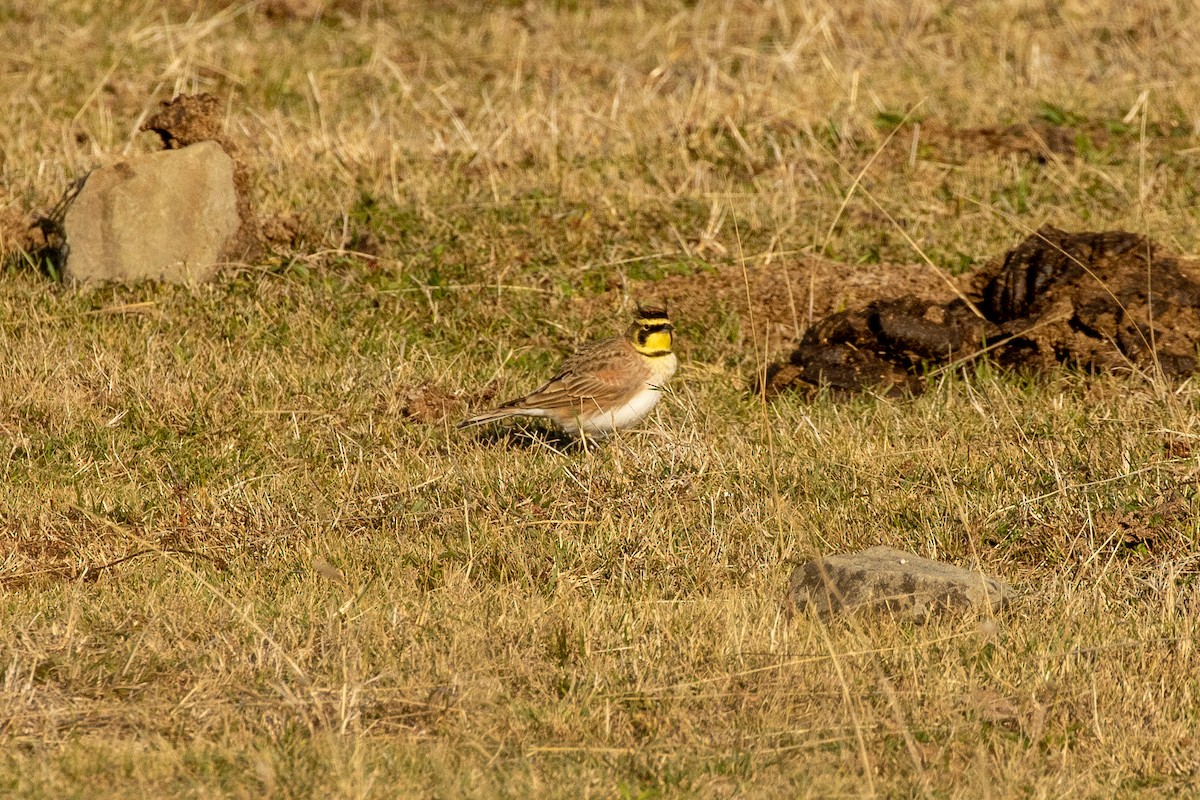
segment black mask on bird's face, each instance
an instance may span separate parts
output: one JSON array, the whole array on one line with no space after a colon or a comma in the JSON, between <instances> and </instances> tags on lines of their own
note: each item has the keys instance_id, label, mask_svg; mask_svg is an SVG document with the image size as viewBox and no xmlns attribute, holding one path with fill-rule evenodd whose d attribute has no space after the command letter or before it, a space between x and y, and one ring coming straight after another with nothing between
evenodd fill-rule
<instances>
[{"instance_id":1,"label":"black mask on bird's face","mask_svg":"<svg viewBox=\"0 0 1200 800\"><path fill-rule=\"evenodd\" d=\"M646 308L639 306L633 323L628 332L629 339L634 348L643 355L651 357L665 356L671 353L673 340L673 327L665 308Z\"/></svg>"}]
</instances>

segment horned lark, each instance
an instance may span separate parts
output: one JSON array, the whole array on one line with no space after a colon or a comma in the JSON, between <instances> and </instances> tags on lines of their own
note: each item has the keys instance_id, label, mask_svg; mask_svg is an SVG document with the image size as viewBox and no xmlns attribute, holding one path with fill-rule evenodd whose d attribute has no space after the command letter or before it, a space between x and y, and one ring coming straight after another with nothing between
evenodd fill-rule
<instances>
[{"instance_id":1,"label":"horned lark","mask_svg":"<svg viewBox=\"0 0 1200 800\"><path fill-rule=\"evenodd\" d=\"M463 421L458 427L468 427L516 416L545 417L568 433L602 437L615 430L630 427L645 418L659 401L663 387L676 371L677 359L672 350L673 327L664 308L643 308L639 306L635 319L624 335L590 343L566 360L555 377L533 393L506 403L494 410Z\"/></svg>"}]
</instances>

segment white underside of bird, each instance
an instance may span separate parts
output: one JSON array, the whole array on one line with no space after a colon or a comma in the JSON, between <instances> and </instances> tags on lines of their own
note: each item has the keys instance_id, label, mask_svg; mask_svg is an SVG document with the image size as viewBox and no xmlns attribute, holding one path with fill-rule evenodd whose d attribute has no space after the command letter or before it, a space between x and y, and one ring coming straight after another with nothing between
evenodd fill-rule
<instances>
[{"instance_id":1,"label":"white underside of bird","mask_svg":"<svg viewBox=\"0 0 1200 800\"><path fill-rule=\"evenodd\" d=\"M579 432L594 436L606 436L614 431L630 427L642 421L654 408L661 398L663 391L660 385L647 383L644 387L618 408L605 411L598 409L590 413L586 409L574 419L565 420L560 424L564 431L574 434ZM673 368L662 378L663 382L675 372Z\"/></svg>"},{"instance_id":2,"label":"white underside of bird","mask_svg":"<svg viewBox=\"0 0 1200 800\"><path fill-rule=\"evenodd\" d=\"M678 362L674 353L651 358L628 349L629 361L610 375L598 373L594 391L576 394L566 402L558 395L553 403L542 405L537 401L554 395L556 387L567 379L561 374L533 393L492 411L467 420L462 426L473 426L506 418L523 416L549 419L567 433L598 437L604 437L615 431L633 426L645 418L655 407L661 398L665 384L676 372ZM608 346L628 347L623 342Z\"/></svg>"}]
</instances>

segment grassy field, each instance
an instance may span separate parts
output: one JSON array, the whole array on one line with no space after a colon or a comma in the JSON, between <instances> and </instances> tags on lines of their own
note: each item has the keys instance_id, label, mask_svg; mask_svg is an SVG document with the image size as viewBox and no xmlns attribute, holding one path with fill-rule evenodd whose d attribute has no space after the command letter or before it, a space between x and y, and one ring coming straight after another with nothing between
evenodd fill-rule
<instances>
[{"instance_id":1,"label":"grassy field","mask_svg":"<svg viewBox=\"0 0 1200 800\"><path fill-rule=\"evenodd\" d=\"M762 402L750 388L791 335L761 319L744 291L701 293L677 316L681 372L648 424L590 452L557 452L536 438L455 431L460 415L532 388L580 341L617 331L657 280L734 274L750 285L822 256L848 272L925 262L955 274L999 256L1043 222L1074 230L1132 229L1184 255L1200 252L1200 11L1191 2L912 2L484 3L0 0L0 213L51 208L71 178L156 144L138 125L174 93L211 92L227 105L227 131L255 172L259 213L293 220L294 241L204 287L133 286L73 292L11 253L0 278L0 795L18 797L963 797L1174 796L1200 791L1200 527L1196 524L1200 391L1124 375L1004 376L985 364L939 378L921 398ZM1001 576L1023 594L1007 616L933 621L787 619L780 604L792 565L806 557L884 543ZM1064 132L1076 155L1035 154L980 132L1028 122Z\"/></svg>"}]
</instances>

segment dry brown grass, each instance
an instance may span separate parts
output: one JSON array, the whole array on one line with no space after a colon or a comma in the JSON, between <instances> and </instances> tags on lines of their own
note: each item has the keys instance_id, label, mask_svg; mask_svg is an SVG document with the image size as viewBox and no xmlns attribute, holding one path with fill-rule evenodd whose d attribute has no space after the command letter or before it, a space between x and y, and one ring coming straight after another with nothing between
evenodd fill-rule
<instances>
[{"instance_id":1,"label":"dry brown grass","mask_svg":"<svg viewBox=\"0 0 1200 800\"><path fill-rule=\"evenodd\" d=\"M1195 791L1199 777L1196 390L1110 376L946 376L919 400L761 404L745 390L779 341L732 292L689 306L675 390L647 429L585 454L562 454L529 439L462 436L439 411L526 389L579 340L615 329L639 280L742 270L755 287L817 255L853 265L930 262L953 273L995 256L1040 225L1138 230L1178 252L1197 253L1196 191L1200 146L1200 16L1191 3L1014 2L609 4L87 2L0 5L1 214L51 207L70 178L154 143L138 126L171 93L209 91L227 100L227 127L255 168L259 209L301 220L297 249L238 269L206 288L124 287L79 294L10 259L0 285L0 793L24 797L954 796L1167 795ZM792 560L881 542L999 574L1025 594L1009 617L933 622L785 620L779 602ZM922 138L923 130L999 128L1038 119L1073 135L1078 157L960 139Z\"/></svg>"}]
</instances>

